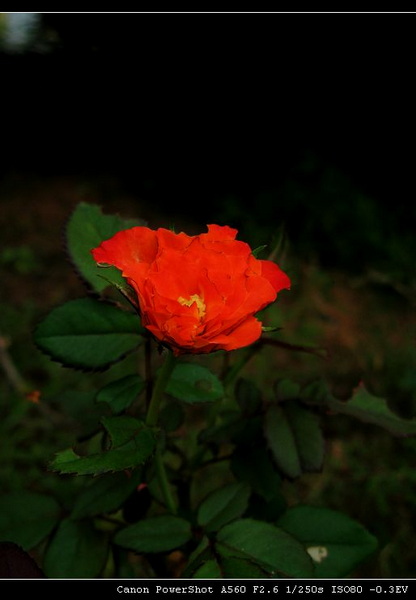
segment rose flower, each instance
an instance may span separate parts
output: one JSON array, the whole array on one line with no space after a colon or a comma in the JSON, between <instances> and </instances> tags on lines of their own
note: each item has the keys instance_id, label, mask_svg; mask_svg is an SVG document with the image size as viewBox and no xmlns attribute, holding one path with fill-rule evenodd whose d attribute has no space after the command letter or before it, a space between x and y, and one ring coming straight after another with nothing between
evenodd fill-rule
<instances>
[{"instance_id":1,"label":"rose flower","mask_svg":"<svg viewBox=\"0 0 416 600\"><path fill-rule=\"evenodd\" d=\"M96 262L100 265L112 265L119 269L137 296L137 304L143 324L155 337L158 341L172 349L175 355L186 353L210 353L221 349L229 351L246 346L256 341L262 334L262 324L254 315L275 300L279 290L290 288L290 279L273 261L255 259L248 244L235 239L238 231L227 226L208 225L208 233L190 236L182 232L178 234L163 228L156 230L138 226L119 232L91 251Z\"/></svg>"}]
</instances>

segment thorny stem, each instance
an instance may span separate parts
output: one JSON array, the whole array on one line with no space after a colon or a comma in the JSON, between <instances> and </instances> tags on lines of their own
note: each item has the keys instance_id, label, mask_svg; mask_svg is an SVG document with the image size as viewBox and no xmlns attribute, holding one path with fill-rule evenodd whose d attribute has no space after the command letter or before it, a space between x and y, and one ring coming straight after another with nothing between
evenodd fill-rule
<instances>
[{"instance_id":1,"label":"thorny stem","mask_svg":"<svg viewBox=\"0 0 416 600\"><path fill-rule=\"evenodd\" d=\"M158 377L154 386L146 418L146 425L154 428L157 424L160 406L166 386L175 364L175 358L172 352L169 351L163 364ZM156 472L159 483L166 505L174 515L177 511L176 503L171 490L168 480L161 450L160 443L158 443L155 454L155 464Z\"/></svg>"}]
</instances>

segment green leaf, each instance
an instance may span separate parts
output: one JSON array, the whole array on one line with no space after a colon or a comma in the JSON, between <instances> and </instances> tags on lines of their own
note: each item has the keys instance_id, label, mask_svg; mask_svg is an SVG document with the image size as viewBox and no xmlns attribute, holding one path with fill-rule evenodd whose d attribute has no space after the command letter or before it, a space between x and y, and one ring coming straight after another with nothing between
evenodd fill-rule
<instances>
[{"instance_id":1,"label":"green leaf","mask_svg":"<svg viewBox=\"0 0 416 600\"><path fill-rule=\"evenodd\" d=\"M303 471L319 471L322 467L324 452L324 442L318 419L311 411L302 407L295 400L278 406L274 405L270 406L265 415L264 424L264 432L276 464L286 476L293 479L300 476Z\"/></svg>"},{"instance_id":2,"label":"green leaf","mask_svg":"<svg viewBox=\"0 0 416 600\"><path fill-rule=\"evenodd\" d=\"M226 555L227 551L224 546L220 546L218 550L219 554L219 561L224 578L243 579L251 578L252 579L261 579L274 577L268 568L264 568L259 564L250 559L239 557Z\"/></svg>"},{"instance_id":3,"label":"green leaf","mask_svg":"<svg viewBox=\"0 0 416 600\"><path fill-rule=\"evenodd\" d=\"M214 579L221 578L222 576L221 570L218 563L215 559L210 559L205 562L193 572L192 578L210 579Z\"/></svg>"},{"instance_id":4,"label":"green leaf","mask_svg":"<svg viewBox=\"0 0 416 600\"><path fill-rule=\"evenodd\" d=\"M293 479L301 475L302 469L294 435L287 417L284 411L280 406L272 405L265 414L264 425L264 433L276 464L285 476Z\"/></svg>"},{"instance_id":5,"label":"green leaf","mask_svg":"<svg viewBox=\"0 0 416 600\"><path fill-rule=\"evenodd\" d=\"M123 415L119 416L104 417L100 420L108 433L113 447L118 447L123 445L134 439L136 435L146 428L144 422L128 415Z\"/></svg>"},{"instance_id":6,"label":"green leaf","mask_svg":"<svg viewBox=\"0 0 416 600\"><path fill-rule=\"evenodd\" d=\"M296 539L281 529L267 523L250 519L240 519L225 526L217 535L217 551L226 555L245 559L256 564L271 575L282 575L288 577L298 577L307 578L313 576L313 567L311 558Z\"/></svg>"},{"instance_id":7,"label":"green leaf","mask_svg":"<svg viewBox=\"0 0 416 600\"><path fill-rule=\"evenodd\" d=\"M167 515L150 518L140 521L121 530L117 533L114 539L115 543L121 546L135 551L139 553L153 553L166 552L172 550L181 546L191 539L192 535L191 526L189 522L179 517Z\"/></svg>"},{"instance_id":8,"label":"green leaf","mask_svg":"<svg viewBox=\"0 0 416 600\"><path fill-rule=\"evenodd\" d=\"M44 560L44 570L48 578L95 578L99 576L105 564L108 552L108 542L103 534L95 530L89 521L73 521L65 518L61 523L56 533L47 548Z\"/></svg>"},{"instance_id":9,"label":"green leaf","mask_svg":"<svg viewBox=\"0 0 416 600\"><path fill-rule=\"evenodd\" d=\"M176 365L172 373L166 388L167 393L179 400L189 403L193 403L214 401L223 397L224 393L222 384L218 378L207 368L197 364L183 362Z\"/></svg>"},{"instance_id":10,"label":"green leaf","mask_svg":"<svg viewBox=\"0 0 416 600\"><path fill-rule=\"evenodd\" d=\"M351 400L344 402L339 401L332 397L327 400L328 407L332 410L346 415L354 417L364 422L375 424L385 429L395 436L412 436L416 435L416 419L404 419L398 416L391 411L385 399L370 394L364 386L360 386L354 394Z\"/></svg>"},{"instance_id":11,"label":"green leaf","mask_svg":"<svg viewBox=\"0 0 416 600\"><path fill-rule=\"evenodd\" d=\"M231 469L236 479L247 482L255 492L267 501L281 501L281 487L282 481L271 461L266 448L262 447L242 446L238 447L234 453L231 462Z\"/></svg>"},{"instance_id":12,"label":"green leaf","mask_svg":"<svg viewBox=\"0 0 416 600\"><path fill-rule=\"evenodd\" d=\"M51 469L64 473L74 473L80 475L92 474L96 475L111 471L119 471L135 467L145 463L152 454L156 444L154 433L141 422L130 417L112 417L103 420L113 442L113 446L110 450L88 456L79 456L71 448L57 453L50 466Z\"/></svg>"},{"instance_id":13,"label":"green leaf","mask_svg":"<svg viewBox=\"0 0 416 600\"><path fill-rule=\"evenodd\" d=\"M229 550L224 544L216 544L213 541L209 542L208 538L204 537L199 545L189 558L188 565L184 573L184 577L201 578L231 578L240 579L272 577L268 569L265 569L254 561L246 557L236 556L239 553L234 549Z\"/></svg>"},{"instance_id":14,"label":"green leaf","mask_svg":"<svg viewBox=\"0 0 416 600\"><path fill-rule=\"evenodd\" d=\"M278 521L279 526L299 540L304 546L314 561L315 567L315 576L319 578L338 578L347 576L359 565L373 554L377 547L377 540L363 526L344 514L330 509L310 506L297 506L289 509Z\"/></svg>"},{"instance_id":15,"label":"green leaf","mask_svg":"<svg viewBox=\"0 0 416 600\"><path fill-rule=\"evenodd\" d=\"M183 574L184 578L194 577L195 578L222 577L222 575L215 555L214 544L209 540L207 536L204 536L201 540L199 544L190 555L187 564L186 568Z\"/></svg>"},{"instance_id":16,"label":"green leaf","mask_svg":"<svg viewBox=\"0 0 416 600\"><path fill-rule=\"evenodd\" d=\"M233 483L211 493L201 504L198 510L197 521L208 532L216 531L229 522L241 516L247 508L251 490L247 484L243 483Z\"/></svg>"},{"instance_id":17,"label":"green leaf","mask_svg":"<svg viewBox=\"0 0 416 600\"><path fill-rule=\"evenodd\" d=\"M140 482L142 476L140 472L129 474L123 472L104 475L90 481L88 483L78 496L74 505L71 515L71 519L79 519L113 512L118 509L134 490Z\"/></svg>"},{"instance_id":18,"label":"green leaf","mask_svg":"<svg viewBox=\"0 0 416 600\"><path fill-rule=\"evenodd\" d=\"M100 275L100 267L98 267L91 254L91 250L96 247L103 241L110 238L119 231L136 226L145 225L144 221L137 219L123 219L116 215L104 215L98 205L81 202L76 208L69 219L66 230L67 248L72 261L78 272L94 291L101 292L108 284ZM126 285L119 271L113 267L109 267L101 274L122 286Z\"/></svg>"},{"instance_id":19,"label":"green leaf","mask_svg":"<svg viewBox=\"0 0 416 600\"><path fill-rule=\"evenodd\" d=\"M292 401L285 404L284 409L293 432L299 457L303 472L318 472L322 469L325 445L320 425L319 418L311 410L304 408L297 402Z\"/></svg>"},{"instance_id":20,"label":"green leaf","mask_svg":"<svg viewBox=\"0 0 416 600\"><path fill-rule=\"evenodd\" d=\"M99 391L96 397L96 402L103 402L108 404L114 414L121 413L133 404L145 386L145 383L141 377L137 375L128 375L124 377L108 384Z\"/></svg>"},{"instance_id":21,"label":"green leaf","mask_svg":"<svg viewBox=\"0 0 416 600\"><path fill-rule=\"evenodd\" d=\"M143 330L138 316L132 313L127 312L112 304L95 300L91 298L83 298L70 301L52 310L36 328L34 336L35 341L39 348L54 359L66 366L88 370L103 369L120 360L128 353L136 349L143 340L140 334Z\"/></svg>"},{"instance_id":22,"label":"green leaf","mask_svg":"<svg viewBox=\"0 0 416 600\"><path fill-rule=\"evenodd\" d=\"M19 492L11 492L0 497L0 539L16 543L25 550L29 550L33 548L45 538L46 538L59 521L60 517L60 508L55 499L49 496L23 490Z\"/></svg>"}]
</instances>

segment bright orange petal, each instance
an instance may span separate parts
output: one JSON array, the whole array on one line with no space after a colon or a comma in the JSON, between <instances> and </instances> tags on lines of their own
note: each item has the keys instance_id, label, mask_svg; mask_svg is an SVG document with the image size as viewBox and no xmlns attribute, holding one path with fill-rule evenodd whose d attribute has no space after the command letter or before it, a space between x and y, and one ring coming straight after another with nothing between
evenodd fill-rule
<instances>
[{"instance_id":1,"label":"bright orange petal","mask_svg":"<svg viewBox=\"0 0 416 600\"><path fill-rule=\"evenodd\" d=\"M149 264L155 259L158 249L158 245L156 232L146 227L135 227L117 233L111 238L103 242L96 248L92 250L92 254L96 262L115 266L121 270L125 276L134 278L135 268L138 264Z\"/></svg>"},{"instance_id":2,"label":"bright orange petal","mask_svg":"<svg viewBox=\"0 0 416 600\"><path fill-rule=\"evenodd\" d=\"M227 226L222 226L211 224L207 226L208 228L208 233L202 235L211 241L235 240L238 230Z\"/></svg>"},{"instance_id":3,"label":"bright orange petal","mask_svg":"<svg viewBox=\"0 0 416 600\"><path fill-rule=\"evenodd\" d=\"M269 260L260 260L261 266L261 272L262 276L266 278L271 284L277 293L283 289L290 289L291 283L289 278L280 268L277 264Z\"/></svg>"},{"instance_id":4,"label":"bright orange petal","mask_svg":"<svg viewBox=\"0 0 416 600\"><path fill-rule=\"evenodd\" d=\"M226 334L221 334L211 337L207 340L208 343L217 347L216 349L221 349L229 351L244 347L258 340L262 333L262 327L261 322L254 317L250 316L234 329ZM203 338L198 340L198 344L203 342Z\"/></svg>"}]
</instances>

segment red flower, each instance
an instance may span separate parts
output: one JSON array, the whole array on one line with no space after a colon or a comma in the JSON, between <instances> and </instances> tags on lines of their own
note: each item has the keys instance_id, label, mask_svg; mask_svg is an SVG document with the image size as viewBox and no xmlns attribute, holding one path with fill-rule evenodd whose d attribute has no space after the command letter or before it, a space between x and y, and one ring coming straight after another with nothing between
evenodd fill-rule
<instances>
[{"instance_id":1,"label":"red flower","mask_svg":"<svg viewBox=\"0 0 416 600\"><path fill-rule=\"evenodd\" d=\"M182 233L177 234L162 228L155 231L145 227L136 227L120 232L91 251L95 260L99 264L113 265L121 270L128 283L135 291L143 325L162 343L168 345L176 355L184 353L209 353L220 349L232 350L246 346L257 340L262 332L261 323L253 316L276 299L277 292L290 286L290 278L274 263L267 260L259 260L254 257L248 244L234 239L238 231L227 226L208 225L208 233L192 236Z\"/></svg>"}]
</instances>

